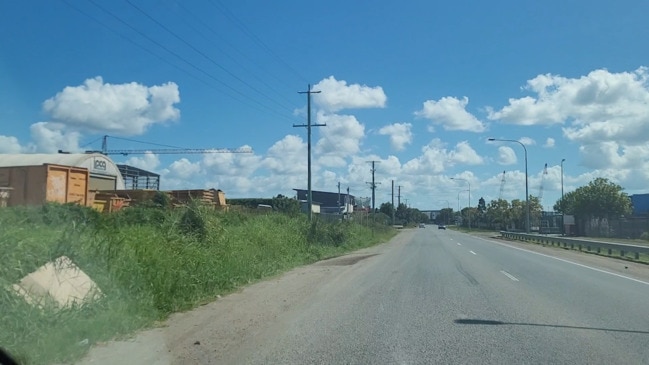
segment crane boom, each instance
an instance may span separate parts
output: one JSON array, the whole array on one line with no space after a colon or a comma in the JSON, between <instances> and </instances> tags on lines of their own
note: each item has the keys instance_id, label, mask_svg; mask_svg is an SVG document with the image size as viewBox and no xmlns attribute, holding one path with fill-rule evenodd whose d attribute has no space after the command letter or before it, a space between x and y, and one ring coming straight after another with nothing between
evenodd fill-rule
<instances>
[{"instance_id":1,"label":"crane boom","mask_svg":"<svg viewBox=\"0 0 649 365\"><path fill-rule=\"evenodd\" d=\"M172 148L138 149L108 149L108 137L139 143L146 143L144 142L136 141L128 139L108 136L107 134L102 137L102 147L101 151L86 151L86 153L101 153L105 155L119 155L140 154L145 154L149 153L156 154L199 154L222 153L253 153L252 149L248 147L236 148L183 148L179 147L156 144L157 146L170 147ZM155 143L147 143L151 145Z\"/></svg>"},{"instance_id":2,"label":"crane boom","mask_svg":"<svg viewBox=\"0 0 649 365\"><path fill-rule=\"evenodd\" d=\"M503 194L506 181L506 171L503 171L500 188L499 199L499 200L502 199Z\"/></svg>"},{"instance_id":3,"label":"crane boom","mask_svg":"<svg viewBox=\"0 0 649 365\"><path fill-rule=\"evenodd\" d=\"M544 185L545 179L548 173L547 172L547 163L545 163L541 178L539 189L539 193L538 196L540 204L542 202Z\"/></svg>"},{"instance_id":4,"label":"crane boom","mask_svg":"<svg viewBox=\"0 0 649 365\"><path fill-rule=\"evenodd\" d=\"M248 148L236 148L232 149L228 148L199 149L193 148L176 148L174 149L144 149L140 150L136 149L123 149L99 151L86 151L87 153L94 152L102 153L106 155L115 155L144 154L148 153L159 154L198 154L221 153L253 153L252 149Z\"/></svg>"}]
</instances>

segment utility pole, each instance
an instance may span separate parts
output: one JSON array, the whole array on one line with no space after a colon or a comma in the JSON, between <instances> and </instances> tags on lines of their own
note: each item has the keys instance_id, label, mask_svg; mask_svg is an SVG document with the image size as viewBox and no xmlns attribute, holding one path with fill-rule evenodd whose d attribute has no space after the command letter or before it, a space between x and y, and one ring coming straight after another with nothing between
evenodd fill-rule
<instances>
[{"instance_id":1,"label":"utility pole","mask_svg":"<svg viewBox=\"0 0 649 365\"><path fill-rule=\"evenodd\" d=\"M337 185L338 189L338 204L337 211L338 209L338 214L341 214L341 200L340 189L341 185L339 181Z\"/></svg>"},{"instance_id":2,"label":"utility pole","mask_svg":"<svg viewBox=\"0 0 649 365\"><path fill-rule=\"evenodd\" d=\"M397 206L400 206L401 202L401 195L400 191L402 186L400 184L398 187L398 202Z\"/></svg>"},{"instance_id":3,"label":"utility pole","mask_svg":"<svg viewBox=\"0 0 649 365\"><path fill-rule=\"evenodd\" d=\"M391 183L391 195L392 213L392 225L395 225L395 211L396 209L394 205L394 180L392 180Z\"/></svg>"},{"instance_id":4,"label":"utility pole","mask_svg":"<svg viewBox=\"0 0 649 365\"><path fill-rule=\"evenodd\" d=\"M375 163L380 163L380 161L376 161L372 160L367 162L372 164L372 170L371 168L372 176L372 182L367 184L371 184L372 194L372 213L376 212L375 211L375 192L377 183L375 183L375 171L376 171L375 167Z\"/></svg>"},{"instance_id":5,"label":"utility pole","mask_svg":"<svg viewBox=\"0 0 649 365\"><path fill-rule=\"evenodd\" d=\"M294 124L293 127L307 127L307 137L308 171L308 184L307 195L308 215L310 222L312 219L312 186L311 163L311 128L314 127L326 126L326 124L311 124L311 94L320 93L320 91L315 91L311 90L311 86L312 85L308 84L308 90L303 92L297 92L300 94L307 94L307 124L303 124L299 125Z\"/></svg>"}]
</instances>

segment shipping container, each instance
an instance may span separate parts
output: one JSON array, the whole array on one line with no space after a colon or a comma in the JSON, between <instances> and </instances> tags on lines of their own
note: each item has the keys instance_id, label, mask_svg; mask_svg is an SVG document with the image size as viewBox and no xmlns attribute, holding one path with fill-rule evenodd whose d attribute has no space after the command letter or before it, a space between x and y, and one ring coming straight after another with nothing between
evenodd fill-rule
<instances>
[{"instance_id":1,"label":"shipping container","mask_svg":"<svg viewBox=\"0 0 649 365\"><path fill-rule=\"evenodd\" d=\"M49 164L44 165L0 167L0 187L8 187L12 189L8 197L7 206L30 205L42 205L47 202L70 203L75 203L86 206L90 205L88 199L88 187L89 173L86 168Z\"/></svg>"}]
</instances>

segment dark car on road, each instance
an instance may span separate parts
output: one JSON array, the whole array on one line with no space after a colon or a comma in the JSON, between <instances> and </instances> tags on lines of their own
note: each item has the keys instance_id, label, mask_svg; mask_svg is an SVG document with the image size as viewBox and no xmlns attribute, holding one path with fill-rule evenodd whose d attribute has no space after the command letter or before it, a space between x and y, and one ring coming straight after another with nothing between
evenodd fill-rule
<instances>
[{"instance_id":1,"label":"dark car on road","mask_svg":"<svg viewBox=\"0 0 649 365\"><path fill-rule=\"evenodd\" d=\"M441 229L446 230L446 226L444 225L438 225L438 229Z\"/></svg>"}]
</instances>

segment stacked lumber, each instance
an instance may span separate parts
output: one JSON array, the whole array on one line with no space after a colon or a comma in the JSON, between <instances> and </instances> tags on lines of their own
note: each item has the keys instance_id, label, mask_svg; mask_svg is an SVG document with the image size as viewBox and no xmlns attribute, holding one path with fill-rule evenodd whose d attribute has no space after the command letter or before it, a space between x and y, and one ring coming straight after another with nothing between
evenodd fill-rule
<instances>
[{"instance_id":1,"label":"stacked lumber","mask_svg":"<svg viewBox=\"0 0 649 365\"><path fill-rule=\"evenodd\" d=\"M225 196L222 190L212 189L194 189L192 190L173 190L168 192L175 204L186 204L193 200L203 204L216 207L227 207Z\"/></svg>"},{"instance_id":2,"label":"stacked lumber","mask_svg":"<svg viewBox=\"0 0 649 365\"><path fill-rule=\"evenodd\" d=\"M120 195L113 193L107 192L97 191L92 194L93 199L91 207L101 212L109 213L118 211L129 206L130 206L131 200L128 196Z\"/></svg>"},{"instance_id":3,"label":"stacked lumber","mask_svg":"<svg viewBox=\"0 0 649 365\"><path fill-rule=\"evenodd\" d=\"M97 191L97 193L105 194L114 195L118 197L123 198L129 201L131 205L135 205L147 202L151 202L158 192L157 190L141 189L136 190L105 190Z\"/></svg>"}]
</instances>

